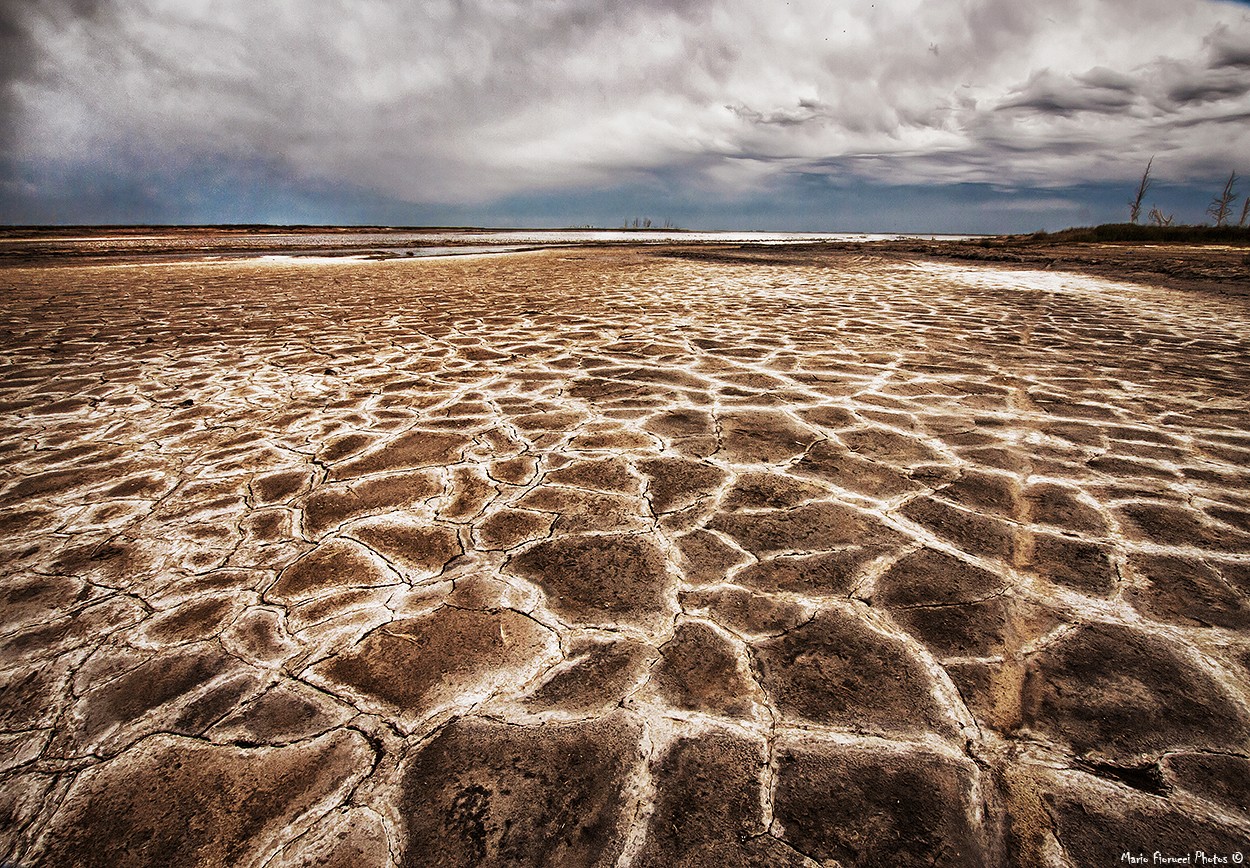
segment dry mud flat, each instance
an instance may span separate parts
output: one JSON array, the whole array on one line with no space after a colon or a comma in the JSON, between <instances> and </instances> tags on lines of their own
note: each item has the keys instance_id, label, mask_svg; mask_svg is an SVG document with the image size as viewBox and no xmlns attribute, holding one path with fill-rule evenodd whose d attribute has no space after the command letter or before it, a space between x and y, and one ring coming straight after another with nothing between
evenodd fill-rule
<instances>
[{"instance_id":1,"label":"dry mud flat","mask_svg":"<svg viewBox=\"0 0 1250 868\"><path fill-rule=\"evenodd\" d=\"M1111 865L1125 853L1250 855L1250 305L1073 275L830 255L817 264L695 262L631 250L563 250L518 255L421 261L4 268L0 476L0 861L18 865L424 866L429 865Z\"/></svg>"}]
</instances>

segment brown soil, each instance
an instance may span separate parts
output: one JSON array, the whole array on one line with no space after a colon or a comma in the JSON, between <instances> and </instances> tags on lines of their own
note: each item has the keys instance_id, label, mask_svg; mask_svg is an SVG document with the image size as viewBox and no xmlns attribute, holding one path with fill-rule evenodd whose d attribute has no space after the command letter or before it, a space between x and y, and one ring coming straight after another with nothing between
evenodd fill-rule
<instances>
[{"instance_id":1,"label":"brown soil","mask_svg":"<svg viewBox=\"0 0 1250 868\"><path fill-rule=\"evenodd\" d=\"M1230 252L1188 251L1164 280L1091 277L1123 255L1142 269L1172 267L1164 254L1079 251L992 265L900 244L833 248L587 248L417 261L150 262L138 256L0 268L0 863L18 865L254 866L545 865L1112 865L1125 853L1231 853L1250 839L1250 303ZM1212 291L1202 258L1229 270Z\"/></svg>"}]
</instances>

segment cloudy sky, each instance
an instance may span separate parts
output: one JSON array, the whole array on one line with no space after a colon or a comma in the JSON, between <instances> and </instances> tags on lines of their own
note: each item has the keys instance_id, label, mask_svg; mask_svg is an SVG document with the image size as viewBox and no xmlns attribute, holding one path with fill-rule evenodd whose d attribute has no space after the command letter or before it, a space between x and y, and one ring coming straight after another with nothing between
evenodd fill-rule
<instances>
[{"instance_id":1,"label":"cloudy sky","mask_svg":"<svg viewBox=\"0 0 1250 868\"><path fill-rule=\"evenodd\" d=\"M1195 223L1230 170L1250 177L1250 3L1230 0L767 0L0 0L0 222L268 222L615 226L636 215L696 228L919 231L1021 231L1126 219L1128 197L1151 156L1156 182L1146 202Z\"/></svg>"}]
</instances>

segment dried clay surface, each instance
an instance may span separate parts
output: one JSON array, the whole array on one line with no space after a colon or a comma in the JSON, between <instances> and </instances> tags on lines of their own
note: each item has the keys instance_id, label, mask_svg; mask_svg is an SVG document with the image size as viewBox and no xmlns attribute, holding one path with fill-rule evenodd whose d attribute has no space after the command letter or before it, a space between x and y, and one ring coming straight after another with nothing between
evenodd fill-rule
<instances>
[{"instance_id":1,"label":"dried clay surface","mask_svg":"<svg viewBox=\"0 0 1250 868\"><path fill-rule=\"evenodd\" d=\"M624 866L1115 865L1123 852L1250 851L1250 310L1247 303L1083 276L830 253L816 263L696 261L630 248L561 249L507 255L382 262L243 261L3 268L0 375L0 864L30 866Z\"/></svg>"}]
</instances>

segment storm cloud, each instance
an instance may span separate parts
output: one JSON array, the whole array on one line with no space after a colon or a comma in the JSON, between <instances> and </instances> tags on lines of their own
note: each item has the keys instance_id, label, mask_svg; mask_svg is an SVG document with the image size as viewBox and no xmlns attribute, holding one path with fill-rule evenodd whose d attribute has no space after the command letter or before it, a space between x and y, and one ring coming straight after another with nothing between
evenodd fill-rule
<instances>
[{"instance_id":1,"label":"storm cloud","mask_svg":"<svg viewBox=\"0 0 1250 868\"><path fill-rule=\"evenodd\" d=\"M163 196L186 196L187 178L209 179L215 165L230 183L280 184L294 196L335 195L472 210L519 197L574 197L587 190L676 189L688 201L724 201L793 188L797 178L826 178L830 184L995 185L1055 189L1134 178L1152 155L1157 172L1180 182L1229 171L1250 151L1250 6L1217 0L1054 0L1044 5L995 0L853 2L849 0L792 0L785 5L729 0L605 4L596 0L430 0L419 3L273 0L11 0L0 4L4 189L8 218L91 177L159 211Z\"/></svg>"}]
</instances>

